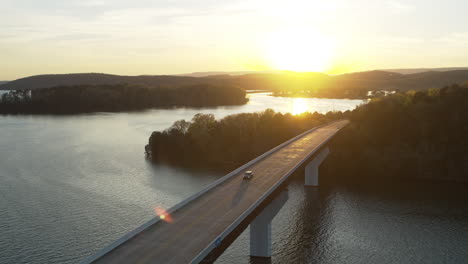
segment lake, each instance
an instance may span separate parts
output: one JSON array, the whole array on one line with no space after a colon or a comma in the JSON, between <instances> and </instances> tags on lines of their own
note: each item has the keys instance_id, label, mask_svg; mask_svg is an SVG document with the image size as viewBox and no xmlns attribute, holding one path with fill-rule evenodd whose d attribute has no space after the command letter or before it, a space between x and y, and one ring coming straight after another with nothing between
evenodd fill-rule
<instances>
[{"instance_id":1,"label":"lake","mask_svg":"<svg viewBox=\"0 0 468 264\"><path fill-rule=\"evenodd\" d=\"M67 116L0 116L0 263L76 263L100 249L153 217L155 207L168 208L199 190L222 175L218 172L196 171L153 164L144 159L144 147L152 131L167 129L175 120L192 118L195 113L212 113L218 118L235 113L259 111L269 108L283 112L299 113L305 111L325 112L350 110L361 104L362 100L352 100L272 97L265 93L250 94L250 101L247 105L197 109L182 108L172 109L159 109L127 113L101 113ZM412 187L397 185L390 189L387 184L381 191L374 188L329 187L325 188L304 188L299 178L290 185L290 198L273 223L273 263L461 263L467 260L468 222L465 194L462 188L448 184L433 185L419 184ZM248 258L248 228L219 259L218 263L264 263Z\"/></svg>"}]
</instances>

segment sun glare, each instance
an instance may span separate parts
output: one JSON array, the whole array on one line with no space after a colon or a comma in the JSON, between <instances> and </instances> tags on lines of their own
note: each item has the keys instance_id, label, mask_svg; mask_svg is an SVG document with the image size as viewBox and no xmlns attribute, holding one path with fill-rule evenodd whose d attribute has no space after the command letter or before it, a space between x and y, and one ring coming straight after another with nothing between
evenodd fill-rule
<instances>
[{"instance_id":1,"label":"sun glare","mask_svg":"<svg viewBox=\"0 0 468 264\"><path fill-rule=\"evenodd\" d=\"M292 114L294 115L298 115L303 113L307 111L308 110L308 106L306 102L303 98L294 98L292 105Z\"/></svg>"},{"instance_id":2,"label":"sun glare","mask_svg":"<svg viewBox=\"0 0 468 264\"><path fill-rule=\"evenodd\" d=\"M332 53L333 49L331 41L319 33L305 29L292 29L288 30L283 30L276 32L269 37L265 44L265 55L271 67L272 68L278 70L287 70L304 72L307 71L323 72L330 66L332 58Z\"/></svg>"},{"instance_id":3,"label":"sun glare","mask_svg":"<svg viewBox=\"0 0 468 264\"><path fill-rule=\"evenodd\" d=\"M159 207L155 207L154 210L156 215L162 220L166 222L172 222L172 218L170 214L165 210L164 209Z\"/></svg>"}]
</instances>

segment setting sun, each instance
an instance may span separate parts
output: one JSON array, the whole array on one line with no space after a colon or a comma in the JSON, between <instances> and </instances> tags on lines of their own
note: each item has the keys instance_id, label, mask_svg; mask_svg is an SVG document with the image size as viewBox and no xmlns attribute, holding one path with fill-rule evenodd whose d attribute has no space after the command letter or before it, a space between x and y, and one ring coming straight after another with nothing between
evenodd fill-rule
<instances>
[{"instance_id":1,"label":"setting sun","mask_svg":"<svg viewBox=\"0 0 468 264\"><path fill-rule=\"evenodd\" d=\"M332 58L333 48L332 42L327 38L319 33L309 29L289 29L276 32L269 37L265 44L265 54L266 58L272 68L277 70L304 71L324 71L330 66Z\"/></svg>"}]
</instances>

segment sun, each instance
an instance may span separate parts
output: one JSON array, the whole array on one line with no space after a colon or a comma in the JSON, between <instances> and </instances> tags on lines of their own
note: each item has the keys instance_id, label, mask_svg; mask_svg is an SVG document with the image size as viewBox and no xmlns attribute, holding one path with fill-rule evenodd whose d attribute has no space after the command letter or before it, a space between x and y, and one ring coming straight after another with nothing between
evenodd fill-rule
<instances>
[{"instance_id":1,"label":"sun","mask_svg":"<svg viewBox=\"0 0 468 264\"><path fill-rule=\"evenodd\" d=\"M271 68L277 70L286 70L304 72L310 71L319 72L325 71L331 65L333 47L332 42L327 38L319 33L312 30L302 29L295 28L277 31L270 35L265 43L265 53L266 59Z\"/></svg>"}]
</instances>

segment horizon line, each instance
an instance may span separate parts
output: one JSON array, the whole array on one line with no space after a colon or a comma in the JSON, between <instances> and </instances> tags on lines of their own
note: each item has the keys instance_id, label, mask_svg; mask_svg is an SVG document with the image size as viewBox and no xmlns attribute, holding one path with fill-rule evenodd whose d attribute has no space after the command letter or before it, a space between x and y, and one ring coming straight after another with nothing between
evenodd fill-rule
<instances>
[{"instance_id":1,"label":"horizon line","mask_svg":"<svg viewBox=\"0 0 468 264\"><path fill-rule=\"evenodd\" d=\"M197 78L204 77L214 76L219 75L230 75L235 76L259 73L299 73L306 74L310 73L321 74L332 76L336 76L355 73L360 73L378 71L398 72L396 71L417 71L413 73L421 72L436 71L468 70L468 66L452 66L450 67L426 67L404 68L397 68L377 69L356 71L352 71L343 73L335 74L331 74L326 72L312 71L304 71L282 70L247 70L221 71L217 70L209 71L196 71L188 73L159 74L144 74L134 75L120 74L101 72L80 72L58 73L44 73L26 76L11 80L0 80L3 82L9 82L17 80L35 76L48 75L56 75L79 74L99 74L121 76L131 76L135 77L142 76L168 76L191 77ZM199 76L189 76L191 75L201 75ZM405 74L411 74L410 72Z\"/></svg>"}]
</instances>

